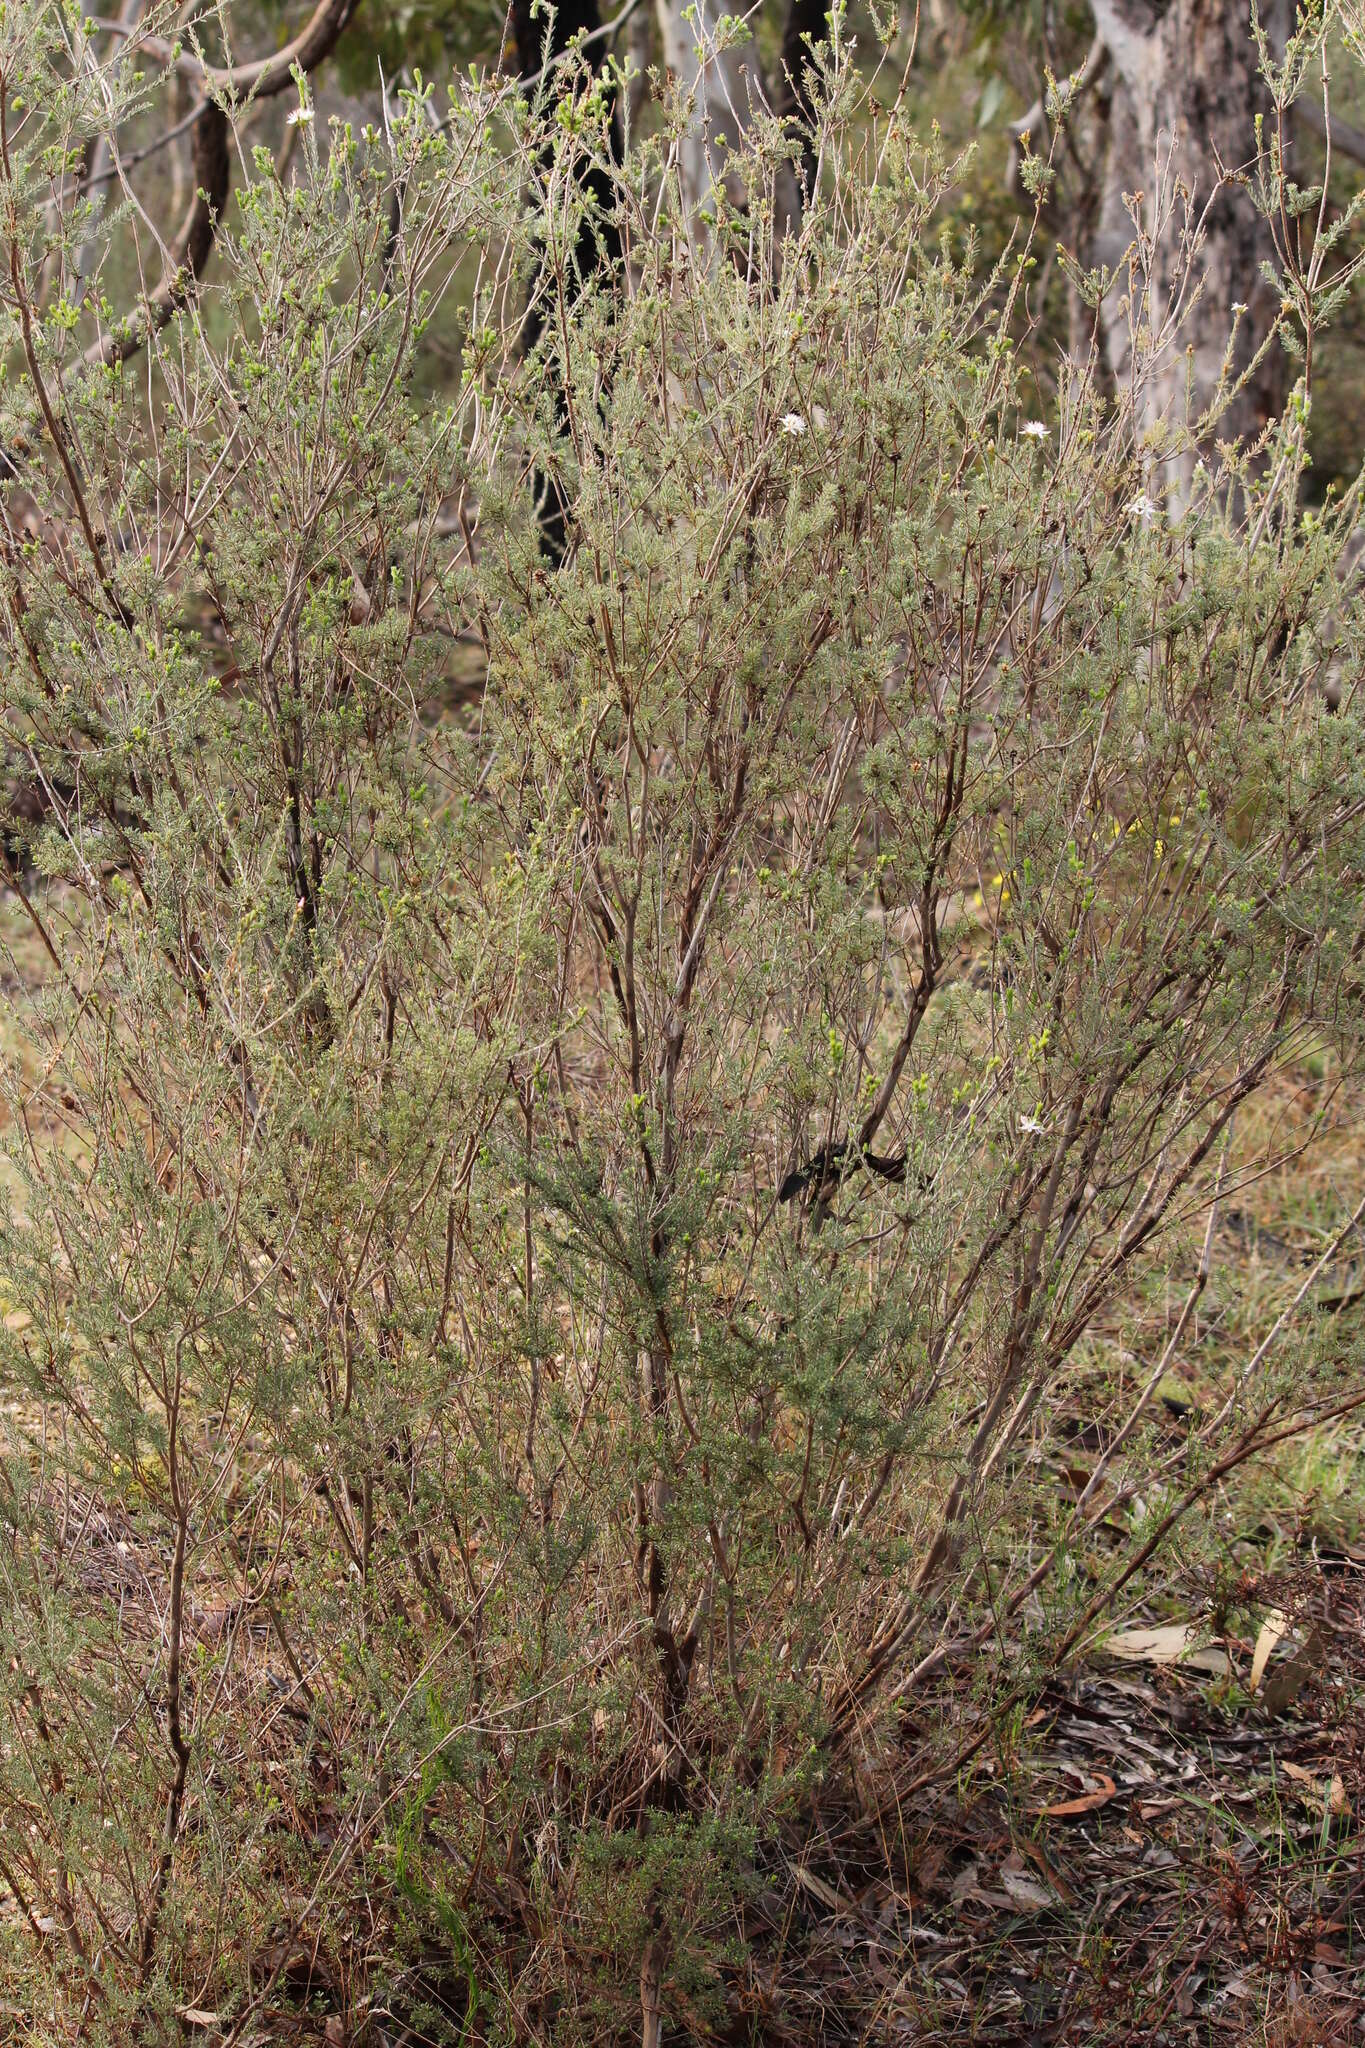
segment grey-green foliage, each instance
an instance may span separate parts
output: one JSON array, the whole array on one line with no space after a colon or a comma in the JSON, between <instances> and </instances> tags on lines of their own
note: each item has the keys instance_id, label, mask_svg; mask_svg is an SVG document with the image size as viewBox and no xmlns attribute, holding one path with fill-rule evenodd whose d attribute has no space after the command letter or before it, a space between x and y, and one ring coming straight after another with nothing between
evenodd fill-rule
<instances>
[{"instance_id":1,"label":"grey-green foliage","mask_svg":"<svg viewBox=\"0 0 1365 2048\"><path fill-rule=\"evenodd\" d=\"M637 2029L644 1951L688 2027L711 2025L742 1966L733 1917L774 1837L905 1699L1007 1621L1031 1659L1075 1645L1095 1585L1116 1584L1153 1522L1261 1422L1332 1404L1343 1360L1272 1353L1174 1453L1136 1421L1093 1518L1039 1475L1060 1397L1109 1415L1113 1384L1082 1367L1096 1316L1153 1274L1183 1285L1238 1109L1311 1037L1353 1062L1360 998L1360 620L1335 571L1353 511L1300 517L1303 423L1171 512L1147 501L1132 408L1071 375L1059 423L1020 420L1011 332L1027 256L982 282L934 233L952 168L836 75L821 132L823 191L778 262L764 230L778 135L761 132L743 165L749 204L698 241L658 142L614 172L590 80L542 131L505 96L461 86L440 128L409 98L386 136L306 128L294 181L257 157L203 296L122 369L84 368L92 310L68 305L43 156L99 117L34 5L3 19L6 416L21 463L6 498L3 711L16 771L46 795L23 895L37 933L10 1043L5 1288L3 1975L48 2040L172 2039L187 2005L254 2039L288 1998L566 2041ZM477 250L458 384L438 410L410 397L418 349ZM585 159L612 181L625 264L584 284L573 270ZM570 555L546 566L531 485L555 475L570 507ZM526 278L545 299L536 353L518 353ZM785 1175L839 1142L843 1159L780 1201ZM1332 605L1341 708L1326 711L1324 618Z\"/></svg>"}]
</instances>

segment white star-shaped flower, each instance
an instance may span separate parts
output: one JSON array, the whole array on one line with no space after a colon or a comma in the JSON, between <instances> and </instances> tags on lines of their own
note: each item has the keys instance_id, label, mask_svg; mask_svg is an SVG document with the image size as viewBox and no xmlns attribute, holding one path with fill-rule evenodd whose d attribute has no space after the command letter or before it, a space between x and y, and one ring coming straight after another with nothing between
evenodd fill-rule
<instances>
[{"instance_id":1,"label":"white star-shaped flower","mask_svg":"<svg viewBox=\"0 0 1365 2048\"><path fill-rule=\"evenodd\" d=\"M782 418L780 424L783 432L793 436L800 436L805 434L807 430L807 424L803 416L795 412L790 412Z\"/></svg>"},{"instance_id":2,"label":"white star-shaped flower","mask_svg":"<svg viewBox=\"0 0 1365 2048\"><path fill-rule=\"evenodd\" d=\"M1050 439L1050 430L1045 422L1036 419L1025 422L1021 430L1024 436L1031 439L1042 441Z\"/></svg>"}]
</instances>

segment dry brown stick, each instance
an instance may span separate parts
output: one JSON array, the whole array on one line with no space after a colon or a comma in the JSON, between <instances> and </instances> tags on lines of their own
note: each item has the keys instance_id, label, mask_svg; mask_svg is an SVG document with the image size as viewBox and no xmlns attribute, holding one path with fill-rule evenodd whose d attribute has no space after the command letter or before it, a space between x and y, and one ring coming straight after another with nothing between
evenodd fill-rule
<instances>
[{"instance_id":1,"label":"dry brown stick","mask_svg":"<svg viewBox=\"0 0 1365 2048\"><path fill-rule=\"evenodd\" d=\"M167 1735L174 1759L174 1769L167 1799L161 1850L139 1940L139 1966L143 1982L149 1973L155 1950L157 1932L178 1841L191 1753L182 1725L182 1666L184 1610L184 1577L188 1532L183 1506L177 1522L168 1618L169 1643L167 1667Z\"/></svg>"}]
</instances>

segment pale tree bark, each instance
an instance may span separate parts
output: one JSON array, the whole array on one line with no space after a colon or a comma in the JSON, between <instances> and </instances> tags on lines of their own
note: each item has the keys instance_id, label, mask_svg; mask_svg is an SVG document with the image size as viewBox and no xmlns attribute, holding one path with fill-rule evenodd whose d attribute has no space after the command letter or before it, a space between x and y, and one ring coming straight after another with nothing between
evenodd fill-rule
<instances>
[{"instance_id":1,"label":"pale tree bark","mask_svg":"<svg viewBox=\"0 0 1365 2048\"><path fill-rule=\"evenodd\" d=\"M1153 481L1183 496L1197 456L1180 431L1199 422L1220 393L1234 324L1233 377L1243 372L1276 313L1276 296L1259 274L1272 243L1242 177L1255 156L1255 117L1269 111L1247 0L1091 0L1096 25L1112 59L1113 100L1092 258L1122 272L1125 280L1108 295L1102 324L1109 367L1118 384L1135 383L1140 428L1153 436ZM1216 439L1252 439L1279 409L1283 399L1283 356L1275 346L1212 428ZM1260 10L1274 47L1282 40L1282 0L1272 0Z\"/></svg>"},{"instance_id":2,"label":"pale tree bark","mask_svg":"<svg viewBox=\"0 0 1365 2048\"><path fill-rule=\"evenodd\" d=\"M97 235L91 233L82 241L76 253L75 268L79 288L82 294L95 267L101 245ZM95 140L90 152L86 175L91 185L98 185L108 172L111 156L110 141L108 135L100 134ZM123 0L117 18L116 35L131 35L142 12L143 0Z\"/></svg>"},{"instance_id":3,"label":"pale tree bark","mask_svg":"<svg viewBox=\"0 0 1365 2048\"><path fill-rule=\"evenodd\" d=\"M653 34L650 10L643 4L637 6L626 26L626 47L632 71L632 77L627 96L627 138L636 135L649 93L649 73L653 58Z\"/></svg>"},{"instance_id":4,"label":"pale tree bark","mask_svg":"<svg viewBox=\"0 0 1365 2048\"><path fill-rule=\"evenodd\" d=\"M679 171L685 200L694 215L711 202L718 188L723 186L736 204L742 197L726 166L727 149L752 128L756 111L770 108L756 45L751 36L737 42L717 33L728 12L717 0L656 0L664 62L691 109L679 146ZM795 174L789 168L777 177L775 228L778 238L799 219L799 196Z\"/></svg>"}]
</instances>

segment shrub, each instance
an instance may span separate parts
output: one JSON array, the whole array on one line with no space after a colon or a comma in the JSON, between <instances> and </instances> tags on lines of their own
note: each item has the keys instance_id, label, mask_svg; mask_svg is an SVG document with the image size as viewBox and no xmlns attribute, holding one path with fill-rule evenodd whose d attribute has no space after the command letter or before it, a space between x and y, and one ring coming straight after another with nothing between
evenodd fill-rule
<instances>
[{"instance_id":1,"label":"shrub","mask_svg":"<svg viewBox=\"0 0 1365 2048\"><path fill-rule=\"evenodd\" d=\"M3 701L7 738L41 815L6 859L41 967L17 1004L8 1062L3 1637L7 1724L0 1792L5 1978L46 2040L172 2039L189 2009L235 2043L294 1999L382 2031L402 2011L435 2038L627 2039L660 2010L702 2038L746 1968L740 1937L778 1842L853 1774L948 1764L1085 1638L1167 1534L1255 1444L1353 1399L1340 1352L1262 1347L1174 1447L1147 1431L1153 1392L1205 1285L1209 1204L1264 1156L1233 1144L1239 1110L1309 1043L1356 1060L1364 790L1358 697L1322 679L1352 675L1362 624L1336 569L1355 506L1301 516L1305 396L1261 451L1207 455L1183 505L1151 502L1137 400L1071 368L1056 423L1020 419L1015 353L1029 249L984 282L934 227L955 170L831 59L820 120L821 188L777 261L768 227L781 135L760 129L705 234L685 215L664 134L618 166L600 86L574 73L551 117L482 85L405 97L384 135L306 121L295 182L256 156L200 291L111 366L68 262L93 225L72 193L71 154L110 114L38 5L8 8L0 35L8 342ZM1117 1400L1091 1340L1118 1299L1160 1279L1177 1289L1143 1379ZM1104 1416L1107 1448L1084 1494L1060 1492L1042 1457L1066 1408ZM453 388L422 399L434 331L463 350ZM535 492L567 507L568 554L547 562ZM606 207L621 263L584 259ZM114 263L132 230L116 212L101 229Z\"/></svg>"}]
</instances>

